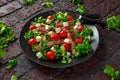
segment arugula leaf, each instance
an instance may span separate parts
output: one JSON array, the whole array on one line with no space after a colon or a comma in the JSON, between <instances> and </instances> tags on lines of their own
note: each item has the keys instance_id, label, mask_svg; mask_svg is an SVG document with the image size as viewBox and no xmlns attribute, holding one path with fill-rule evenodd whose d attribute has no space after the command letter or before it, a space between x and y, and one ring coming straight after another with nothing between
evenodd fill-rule
<instances>
[{"instance_id":1,"label":"arugula leaf","mask_svg":"<svg viewBox=\"0 0 120 80\"><path fill-rule=\"evenodd\" d=\"M120 15L116 15L118 16L114 16L107 18L107 24L109 29L112 29L117 31L120 32Z\"/></svg>"},{"instance_id":2,"label":"arugula leaf","mask_svg":"<svg viewBox=\"0 0 120 80\"><path fill-rule=\"evenodd\" d=\"M4 57L5 55L5 51L4 53L3 49L8 47L8 42L10 41L14 41L15 39L15 34L14 36L13 31L11 27L7 26L4 22L0 22L0 50L1 54L0 52L0 58Z\"/></svg>"},{"instance_id":3,"label":"arugula leaf","mask_svg":"<svg viewBox=\"0 0 120 80\"><path fill-rule=\"evenodd\" d=\"M77 6L79 7L75 10L78 12L83 15L84 13L85 15L88 11L86 7L79 4Z\"/></svg>"},{"instance_id":4,"label":"arugula leaf","mask_svg":"<svg viewBox=\"0 0 120 80\"><path fill-rule=\"evenodd\" d=\"M32 5L35 1L36 0L23 0L24 2L24 4L28 5Z\"/></svg>"},{"instance_id":5,"label":"arugula leaf","mask_svg":"<svg viewBox=\"0 0 120 80\"><path fill-rule=\"evenodd\" d=\"M9 60L8 63L8 67L7 65L6 69L10 69L16 66L17 64L17 60L13 59L14 60Z\"/></svg>"},{"instance_id":6,"label":"arugula leaf","mask_svg":"<svg viewBox=\"0 0 120 80\"><path fill-rule=\"evenodd\" d=\"M104 71L103 71L106 75L111 77L111 80L116 80L120 78L120 72L119 71L115 71L114 68L110 67L112 66L106 65L105 66Z\"/></svg>"},{"instance_id":7,"label":"arugula leaf","mask_svg":"<svg viewBox=\"0 0 120 80\"><path fill-rule=\"evenodd\" d=\"M11 80L18 80L17 76L16 75L12 75Z\"/></svg>"},{"instance_id":8,"label":"arugula leaf","mask_svg":"<svg viewBox=\"0 0 120 80\"><path fill-rule=\"evenodd\" d=\"M84 0L68 0L71 1L73 3L81 4L83 1Z\"/></svg>"},{"instance_id":9,"label":"arugula leaf","mask_svg":"<svg viewBox=\"0 0 120 80\"><path fill-rule=\"evenodd\" d=\"M91 35L93 33L92 29L91 29L88 27L86 25L82 31L79 36L84 37Z\"/></svg>"},{"instance_id":10,"label":"arugula leaf","mask_svg":"<svg viewBox=\"0 0 120 80\"><path fill-rule=\"evenodd\" d=\"M47 0L41 4L42 6L53 7L54 6L53 2L49 1L51 0Z\"/></svg>"}]
</instances>

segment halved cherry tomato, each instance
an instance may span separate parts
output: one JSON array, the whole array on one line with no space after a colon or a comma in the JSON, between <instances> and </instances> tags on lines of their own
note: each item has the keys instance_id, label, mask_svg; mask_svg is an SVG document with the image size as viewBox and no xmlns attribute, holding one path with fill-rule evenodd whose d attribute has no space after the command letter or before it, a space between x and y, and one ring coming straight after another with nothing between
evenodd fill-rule
<instances>
[{"instance_id":1,"label":"halved cherry tomato","mask_svg":"<svg viewBox=\"0 0 120 80\"><path fill-rule=\"evenodd\" d=\"M80 32L84 29L84 26L80 25L78 28Z\"/></svg>"},{"instance_id":2,"label":"halved cherry tomato","mask_svg":"<svg viewBox=\"0 0 120 80\"><path fill-rule=\"evenodd\" d=\"M37 38L31 38L28 42L28 43L31 47L33 44L38 44L38 43L36 39Z\"/></svg>"},{"instance_id":3,"label":"halved cherry tomato","mask_svg":"<svg viewBox=\"0 0 120 80\"><path fill-rule=\"evenodd\" d=\"M68 17L68 21L74 20L73 19L73 17L69 15L68 15L67 19Z\"/></svg>"},{"instance_id":4,"label":"halved cherry tomato","mask_svg":"<svg viewBox=\"0 0 120 80\"><path fill-rule=\"evenodd\" d=\"M63 44L63 45L66 51L70 50L70 45L66 43Z\"/></svg>"},{"instance_id":5,"label":"halved cherry tomato","mask_svg":"<svg viewBox=\"0 0 120 80\"><path fill-rule=\"evenodd\" d=\"M83 43L83 41L84 39L80 37L75 39L75 43L78 44Z\"/></svg>"},{"instance_id":6,"label":"halved cherry tomato","mask_svg":"<svg viewBox=\"0 0 120 80\"><path fill-rule=\"evenodd\" d=\"M54 17L51 15L50 15L46 18L52 20Z\"/></svg>"},{"instance_id":7,"label":"halved cherry tomato","mask_svg":"<svg viewBox=\"0 0 120 80\"><path fill-rule=\"evenodd\" d=\"M57 33L53 33L50 37L51 40L55 40L56 41L60 39L60 37Z\"/></svg>"},{"instance_id":8,"label":"halved cherry tomato","mask_svg":"<svg viewBox=\"0 0 120 80\"><path fill-rule=\"evenodd\" d=\"M29 27L29 30L32 30L38 28L36 26L32 25Z\"/></svg>"},{"instance_id":9,"label":"halved cherry tomato","mask_svg":"<svg viewBox=\"0 0 120 80\"><path fill-rule=\"evenodd\" d=\"M46 54L47 59L52 60L56 59L55 58L55 52L51 51L48 51Z\"/></svg>"},{"instance_id":10,"label":"halved cherry tomato","mask_svg":"<svg viewBox=\"0 0 120 80\"><path fill-rule=\"evenodd\" d=\"M66 38L67 36L67 32L65 28L61 31L60 32L60 37L62 38Z\"/></svg>"}]
</instances>

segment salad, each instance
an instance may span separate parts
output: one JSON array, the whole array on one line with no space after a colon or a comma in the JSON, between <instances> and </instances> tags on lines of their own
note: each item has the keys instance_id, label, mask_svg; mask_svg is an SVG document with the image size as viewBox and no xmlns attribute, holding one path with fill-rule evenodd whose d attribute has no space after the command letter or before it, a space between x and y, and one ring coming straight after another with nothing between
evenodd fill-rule
<instances>
[{"instance_id":1,"label":"salad","mask_svg":"<svg viewBox=\"0 0 120 80\"><path fill-rule=\"evenodd\" d=\"M66 64L71 63L72 59L76 58L80 58L87 55L92 53L91 41L91 37L93 33L92 29L91 29L87 26L81 25L81 21L78 19L73 18L73 16L69 15L66 11L65 13L61 12L58 12L58 13L51 15L49 15L45 18L41 17L41 16L34 19L34 20L30 25L27 32L25 32L24 37L27 41L32 50L35 54L36 57L41 60L46 60L53 61L57 60L61 62Z\"/></svg>"}]
</instances>

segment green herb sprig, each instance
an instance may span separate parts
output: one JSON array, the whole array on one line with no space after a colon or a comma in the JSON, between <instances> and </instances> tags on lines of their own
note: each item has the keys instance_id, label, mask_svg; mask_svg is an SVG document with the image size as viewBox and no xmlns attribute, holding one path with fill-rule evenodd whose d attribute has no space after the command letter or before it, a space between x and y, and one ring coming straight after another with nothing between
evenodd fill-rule
<instances>
[{"instance_id":1,"label":"green herb sprig","mask_svg":"<svg viewBox=\"0 0 120 80\"><path fill-rule=\"evenodd\" d=\"M3 58L5 55L5 51L3 49L8 47L8 43L11 41L14 41L15 39L15 34L14 36L13 31L11 27L7 26L4 22L0 22L0 58Z\"/></svg>"},{"instance_id":2,"label":"green herb sprig","mask_svg":"<svg viewBox=\"0 0 120 80\"><path fill-rule=\"evenodd\" d=\"M68 0L71 1L73 3L80 4L84 1L82 0Z\"/></svg>"},{"instance_id":3,"label":"green herb sprig","mask_svg":"<svg viewBox=\"0 0 120 80\"><path fill-rule=\"evenodd\" d=\"M107 18L107 24L109 29L112 29L118 32L120 32L120 15L116 15L118 16L114 16Z\"/></svg>"},{"instance_id":4,"label":"green herb sprig","mask_svg":"<svg viewBox=\"0 0 120 80\"><path fill-rule=\"evenodd\" d=\"M28 5L32 5L35 1L36 0L23 0L24 4Z\"/></svg>"},{"instance_id":5,"label":"green herb sprig","mask_svg":"<svg viewBox=\"0 0 120 80\"><path fill-rule=\"evenodd\" d=\"M11 78L11 80L18 80L18 77L16 75L12 75Z\"/></svg>"},{"instance_id":6,"label":"green herb sprig","mask_svg":"<svg viewBox=\"0 0 120 80\"><path fill-rule=\"evenodd\" d=\"M17 60L13 59L8 61L8 67L7 65L6 69L10 69L16 66L17 64Z\"/></svg>"},{"instance_id":7,"label":"green herb sprig","mask_svg":"<svg viewBox=\"0 0 120 80\"><path fill-rule=\"evenodd\" d=\"M48 7L53 7L54 5L52 1L48 0L47 0L40 5Z\"/></svg>"},{"instance_id":8,"label":"green herb sprig","mask_svg":"<svg viewBox=\"0 0 120 80\"><path fill-rule=\"evenodd\" d=\"M106 75L111 77L111 80L118 80L120 77L120 71L116 70L110 66L109 65L105 65L104 72Z\"/></svg>"}]
</instances>

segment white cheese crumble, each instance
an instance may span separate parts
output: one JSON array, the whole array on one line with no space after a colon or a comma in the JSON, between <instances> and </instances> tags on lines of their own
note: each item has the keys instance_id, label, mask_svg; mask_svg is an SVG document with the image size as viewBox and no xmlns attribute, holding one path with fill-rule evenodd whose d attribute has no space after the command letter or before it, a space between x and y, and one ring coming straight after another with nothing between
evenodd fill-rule
<instances>
[{"instance_id":1,"label":"white cheese crumble","mask_svg":"<svg viewBox=\"0 0 120 80\"><path fill-rule=\"evenodd\" d=\"M48 35L52 35L54 32L53 31L49 31L48 34Z\"/></svg>"},{"instance_id":2,"label":"white cheese crumble","mask_svg":"<svg viewBox=\"0 0 120 80\"><path fill-rule=\"evenodd\" d=\"M62 28L55 28L55 31L56 33L60 33L61 29Z\"/></svg>"},{"instance_id":3,"label":"white cheese crumble","mask_svg":"<svg viewBox=\"0 0 120 80\"><path fill-rule=\"evenodd\" d=\"M78 26L82 24L80 22L76 22L77 27Z\"/></svg>"},{"instance_id":4,"label":"white cheese crumble","mask_svg":"<svg viewBox=\"0 0 120 80\"><path fill-rule=\"evenodd\" d=\"M36 36L36 39L38 42L41 41L41 36Z\"/></svg>"},{"instance_id":5,"label":"white cheese crumble","mask_svg":"<svg viewBox=\"0 0 120 80\"><path fill-rule=\"evenodd\" d=\"M48 19L47 18L46 23L50 24L52 20Z\"/></svg>"},{"instance_id":6,"label":"white cheese crumble","mask_svg":"<svg viewBox=\"0 0 120 80\"><path fill-rule=\"evenodd\" d=\"M67 22L63 22L63 26L65 27L69 26L69 23Z\"/></svg>"},{"instance_id":7,"label":"white cheese crumble","mask_svg":"<svg viewBox=\"0 0 120 80\"><path fill-rule=\"evenodd\" d=\"M46 25L45 28L46 30L50 30L50 26L48 25Z\"/></svg>"},{"instance_id":8,"label":"white cheese crumble","mask_svg":"<svg viewBox=\"0 0 120 80\"><path fill-rule=\"evenodd\" d=\"M42 24L38 23L34 25L37 27L40 27L41 25Z\"/></svg>"},{"instance_id":9,"label":"white cheese crumble","mask_svg":"<svg viewBox=\"0 0 120 80\"><path fill-rule=\"evenodd\" d=\"M69 44L70 42L71 41L67 38L65 38L64 41L65 42Z\"/></svg>"},{"instance_id":10,"label":"white cheese crumble","mask_svg":"<svg viewBox=\"0 0 120 80\"><path fill-rule=\"evenodd\" d=\"M76 25L72 28L77 29L78 29L78 25Z\"/></svg>"},{"instance_id":11,"label":"white cheese crumble","mask_svg":"<svg viewBox=\"0 0 120 80\"><path fill-rule=\"evenodd\" d=\"M49 49L55 52L55 48L53 47L52 47Z\"/></svg>"},{"instance_id":12,"label":"white cheese crumble","mask_svg":"<svg viewBox=\"0 0 120 80\"><path fill-rule=\"evenodd\" d=\"M71 56L71 53L69 52L68 51L66 56L69 57Z\"/></svg>"},{"instance_id":13,"label":"white cheese crumble","mask_svg":"<svg viewBox=\"0 0 120 80\"><path fill-rule=\"evenodd\" d=\"M43 56L41 52L38 52L36 55L39 59L43 57L41 56Z\"/></svg>"}]
</instances>

